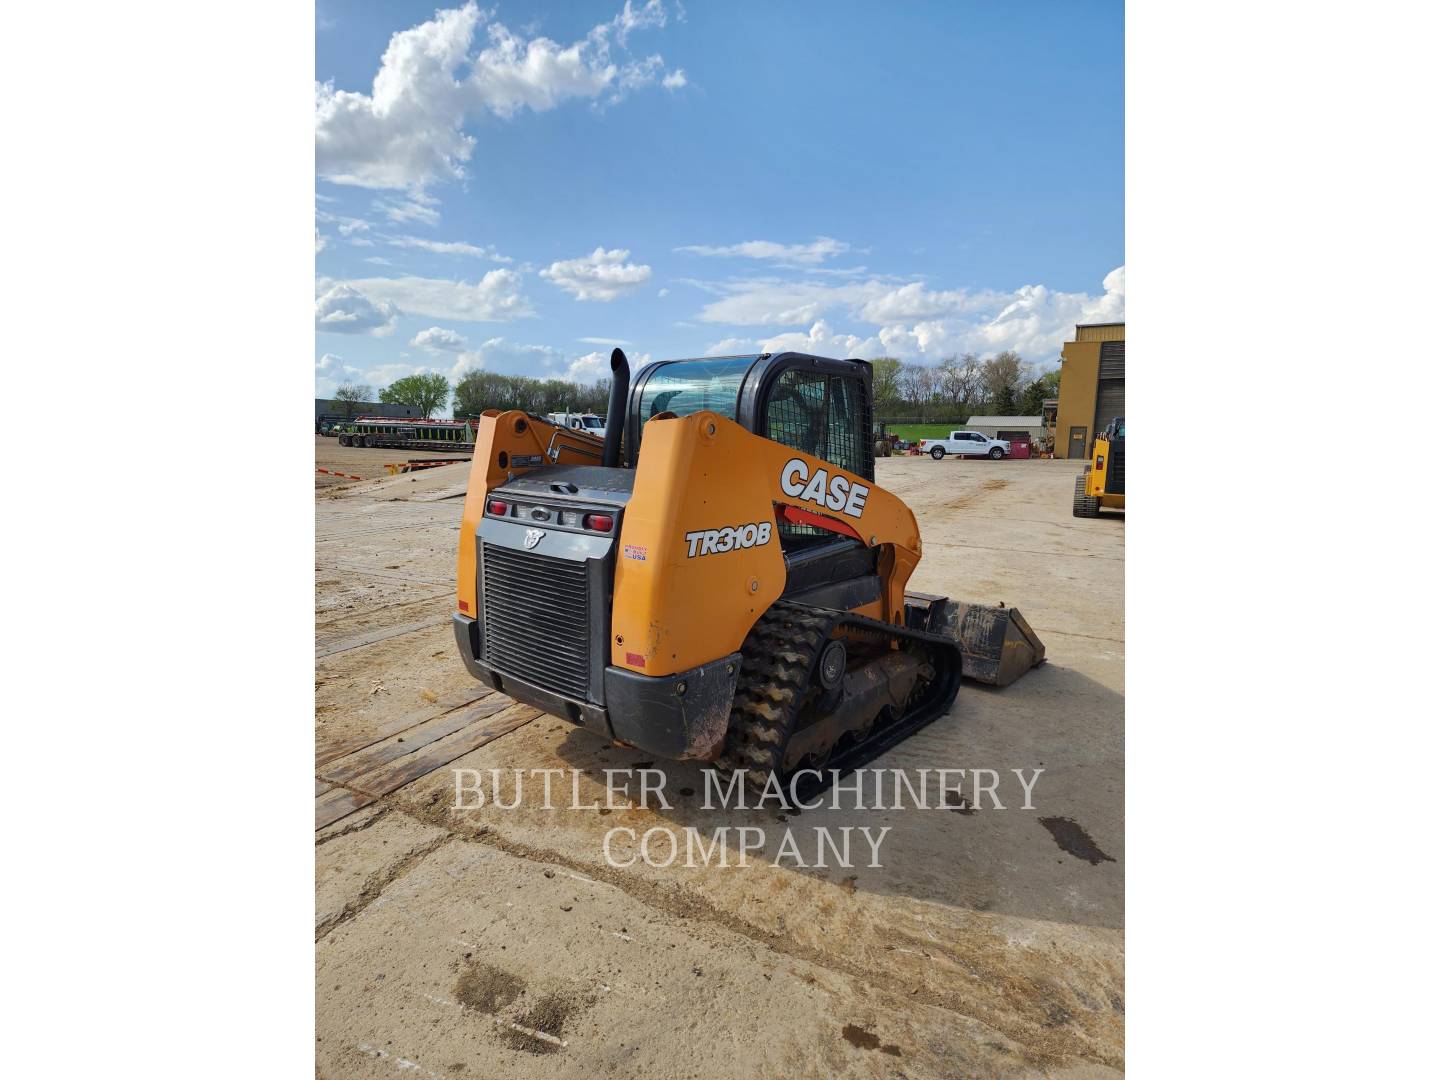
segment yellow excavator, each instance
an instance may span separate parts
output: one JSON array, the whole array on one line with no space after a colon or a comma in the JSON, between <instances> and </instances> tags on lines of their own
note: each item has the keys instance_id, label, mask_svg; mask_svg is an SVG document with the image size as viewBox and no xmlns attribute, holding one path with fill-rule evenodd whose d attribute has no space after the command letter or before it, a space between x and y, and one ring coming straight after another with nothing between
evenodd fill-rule
<instances>
[{"instance_id":1,"label":"yellow excavator","mask_svg":"<svg viewBox=\"0 0 1440 1080\"><path fill-rule=\"evenodd\" d=\"M964 676L1002 687L1044 660L1044 646L1015 608L968 605L905 589L922 553L919 527L906 503L875 483L870 364L791 352L656 362L632 377L623 351L611 356L612 388L603 439L520 411L487 411L480 417L460 535L454 629L461 657L473 676L504 694L608 738L668 759L704 761L754 777L856 767L948 710Z\"/></svg>"}]
</instances>

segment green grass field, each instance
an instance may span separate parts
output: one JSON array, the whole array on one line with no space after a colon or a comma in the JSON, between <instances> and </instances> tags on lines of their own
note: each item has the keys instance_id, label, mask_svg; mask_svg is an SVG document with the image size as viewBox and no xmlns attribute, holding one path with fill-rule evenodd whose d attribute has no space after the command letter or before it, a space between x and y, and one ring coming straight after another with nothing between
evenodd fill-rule
<instances>
[{"instance_id":1,"label":"green grass field","mask_svg":"<svg viewBox=\"0 0 1440 1080\"><path fill-rule=\"evenodd\" d=\"M907 440L915 441L928 438L939 438L947 436L951 430L956 430L956 426L940 424L902 424L898 425L887 425L887 432Z\"/></svg>"}]
</instances>

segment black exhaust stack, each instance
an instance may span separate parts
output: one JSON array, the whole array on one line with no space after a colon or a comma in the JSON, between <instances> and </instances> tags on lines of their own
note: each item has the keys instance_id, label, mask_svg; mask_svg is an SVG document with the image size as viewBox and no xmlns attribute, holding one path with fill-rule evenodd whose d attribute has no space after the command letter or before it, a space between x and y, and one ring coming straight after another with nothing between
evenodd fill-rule
<instances>
[{"instance_id":1,"label":"black exhaust stack","mask_svg":"<svg viewBox=\"0 0 1440 1080\"><path fill-rule=\"evenodd\" d=\"M629 389L630 371L628 361L622 349L616 347L612 352L610 363L612 374L612 382L606 419L606 433L603 448L601 465L614 468L619 465L622 432Z\"/></svg>"}]
</instances>

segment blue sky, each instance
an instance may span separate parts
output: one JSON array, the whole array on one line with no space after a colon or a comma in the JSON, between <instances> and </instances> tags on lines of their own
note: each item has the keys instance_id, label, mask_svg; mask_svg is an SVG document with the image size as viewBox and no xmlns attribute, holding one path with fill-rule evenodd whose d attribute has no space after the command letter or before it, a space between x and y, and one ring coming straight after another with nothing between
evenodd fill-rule
<instances>
[{"instance_id":1,"label":"blue sky","mask_svg":"<svg viewBox=\"0 0 1440 1080\"><path fill-rule=\"evenodd\" d=\"M1015 349L1038 368L1053 367L1074 323L1124 318L1123 5L1118 2L872 4L850 3L504 2L488 7L319 0L316 43L316 391L323 396L344 380L378 387L415 370L458 375L469 367L589 380L605 373L610 345L622 342L633 361L770 348L936 363L947 354Z\"/></svg>"}]
</instances>

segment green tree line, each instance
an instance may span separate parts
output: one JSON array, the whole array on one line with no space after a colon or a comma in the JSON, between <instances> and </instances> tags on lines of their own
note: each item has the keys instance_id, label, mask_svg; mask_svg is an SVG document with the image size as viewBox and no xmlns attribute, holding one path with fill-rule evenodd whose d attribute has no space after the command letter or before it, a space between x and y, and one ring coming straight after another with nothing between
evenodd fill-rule
<instances>
[{"instance_id":1,"label":"green tree line","mask_svg":"<svg viewBox=\"0 0 1440 1080\"><path fill-rule=\"evenodd\" d=\"M1058 397L1060 370L1039 373L1015 352L1007 350L983 360L972 354L947 356L935 365L910 364L888 356L872 360L875 413L879 418L896 417L959 419L974 415L1041 415L1043 400ZM607 376L590 384L474 370L467 372L453 388L443 374L408 375L381 389L379 401L416 406L428 418L450 401L456 418L479 416L485 409L517 409L537 414L566 411L606 413L611 382ZM371 388L347 382L336 391L334 407L350 416L357 402L370 400Z\"/></svg>"},{"instance_id":2,"label":"green tree line","mask_svg":"<svg viewBox=\"0 0 1440 1080\"><path fill-rule=\"evenodd\" d=\"M896 416L959 419L974 415L1041 415L1043 400L1058 397L1060 370L1041 373L1013 351L1007 350L983 360L972 354L950 355L934 365L910 364L888 356L872 360L875 412L880 417Z\"/></svg>"},{"instance_id":3,"label":"green tree line","mask_svg":"<svg viewBox=\"0 0 1440 1080\"><path fill-rule=\"evenodd\" d=\"M545 379L475 370L465 374L453 388L443 374L426 374L406 376L381 389L377 398L381 403L402 404L416 407L422 416L429 417L449 402L456 418L474 417L489 409L507 410L518 409L537 414L567 411L605 414L612 380L607 377L586 385L560 379ZM372 387L363 384L346 383L338 387L331 403L332 409L349 417L355 415L361 403L374 400Z\"/></svg>"}]
</instances>

